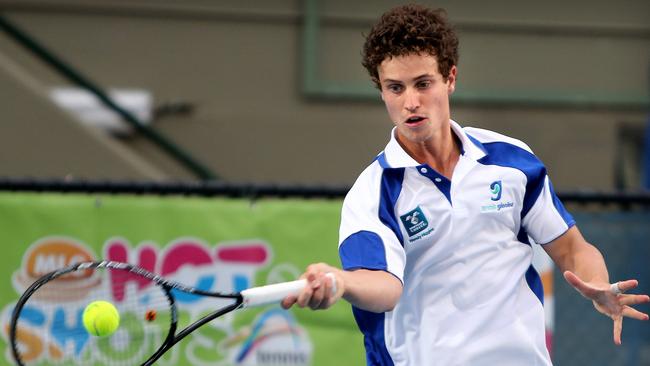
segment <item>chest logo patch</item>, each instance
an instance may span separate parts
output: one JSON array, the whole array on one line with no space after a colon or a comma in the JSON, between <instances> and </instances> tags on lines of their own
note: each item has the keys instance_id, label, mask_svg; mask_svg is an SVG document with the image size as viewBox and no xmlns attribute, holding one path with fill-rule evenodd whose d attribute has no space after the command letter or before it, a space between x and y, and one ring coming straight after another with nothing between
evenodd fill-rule
<instances>
[{"instance_id":1,"label":"chest logo patch","mask_svg":"<svg viewBox=\"0 0 650 366\"><path fill-rule=\"evenodd\" d=\"M497 180L499 181L495 181L490 184L490 190L492 194L491 200L493 201L497 201L501 199L502 189L502 180Z\"/></svg>"},{"instance_id":2,"label":"chest logo patch","mask_svg":"<svg viewBox=\"0 0 650 366\"><path fill-rule=\"evenodd\" d=\"M481 205L480 209L482 213L491 212L499 212L499 211L512 209L514 207L514 203L510 201L504 202L500 201L502 197L503 185L501 180L498 180L491 183L489 187L491 195L490 199L493 202L487 205Z\"/></svg>"},{"instance_id":3,"label":"chest logo patch","mask_svg":"<svg viewBox=\"0 0 650 366\"><path fill-rule=\"evenodd\" d=\"M424 214L419 206L405 214L400 216L400 218L409 236L409 237L413 237L427 228L429 224Z\"/></svg>"}]
</instances>

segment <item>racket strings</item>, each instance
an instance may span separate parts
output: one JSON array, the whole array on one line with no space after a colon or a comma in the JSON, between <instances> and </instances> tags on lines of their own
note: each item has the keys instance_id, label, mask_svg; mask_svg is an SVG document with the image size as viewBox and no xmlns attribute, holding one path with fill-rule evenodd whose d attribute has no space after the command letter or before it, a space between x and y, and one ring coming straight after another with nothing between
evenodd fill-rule
<instances>
[{"instance_id":1,"label":"racket strings","mask_svg":"<svg viewBox=\"0 0 650 366\"><path fill-rule=\"evenodd\" d=\"M168 334L171 322L170 301L163 288L150 280L125 281L123 286L115 286L116 270L112 268L111 273L102 269L98 269L91 274L97 281L91 286L80 286L73 276L67 275L56 278L46 283L30 296L22 308L16 323L17 339L16 346L19 356L25 365L69 364L78 365L88 365L98 362L105 365L114 366L139 365L161 346ZM96 300L102 300L110 302L116 307L120 316L120 322L116 331L109 335L97 336L90 334L84 326L82 316L87 305Z\"/></svg>"}]
</instances>

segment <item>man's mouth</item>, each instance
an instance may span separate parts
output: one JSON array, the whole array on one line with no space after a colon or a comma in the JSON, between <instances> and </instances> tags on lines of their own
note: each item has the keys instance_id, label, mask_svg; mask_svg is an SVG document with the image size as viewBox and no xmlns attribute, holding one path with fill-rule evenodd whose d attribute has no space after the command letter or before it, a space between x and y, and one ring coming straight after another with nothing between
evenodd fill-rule
<instances>
[{"instance_id":1,"label":"man's mouth","mask_svg":"<svg viewBox=\"0 0 650 366\"><path fill-rule=\"evenodd\" d=\"M415 124L420 122L426 118L419 116L411 116L413 117L409 117L405 122L407 124Z\"/></svg>"}]
</instances>

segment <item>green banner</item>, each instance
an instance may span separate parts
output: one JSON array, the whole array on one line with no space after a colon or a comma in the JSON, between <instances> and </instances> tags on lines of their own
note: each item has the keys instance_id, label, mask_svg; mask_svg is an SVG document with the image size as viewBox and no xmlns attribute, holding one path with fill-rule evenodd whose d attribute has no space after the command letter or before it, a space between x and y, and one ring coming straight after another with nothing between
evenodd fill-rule
<instances>
[{"instance_id":1,"label":"green banner","mask_svg":"<svg viewBox=\"0 0 650 366\"><path fill-rule=\"evenodd\" d=\"M309 263L322 262L338 265L337 241L341 202L334 200L265 199L253 201L242 199L116 195L39 194L29 193L0 193L0 232L2 236L2 254L0 258L0 304L2 329L0 365L14 365L8 347L8 325L14 304L26 287L41 274L79 260L103 258L131 262L188 285L194 285L204 280L219 285L221 280L236 289L295 279ZM239 311L206 325L173 348L157 365L351 365L364 363L363 340L355 325L349 304L342 301L331 309L317 312L295 308L285 312L277 305ZM180 298L178 302L184 326L209 309L201 300ZM49 345L31 356L37 365L66 364L65 360L56 360L56 345ZM42 328L34 333L34 342L39 343L39 332L48 332L46 316ZM279 322L291 332L274 332ZM92 352L88 364L101 365L101 360L93 359Z\"/></svg>"}]
</instances>

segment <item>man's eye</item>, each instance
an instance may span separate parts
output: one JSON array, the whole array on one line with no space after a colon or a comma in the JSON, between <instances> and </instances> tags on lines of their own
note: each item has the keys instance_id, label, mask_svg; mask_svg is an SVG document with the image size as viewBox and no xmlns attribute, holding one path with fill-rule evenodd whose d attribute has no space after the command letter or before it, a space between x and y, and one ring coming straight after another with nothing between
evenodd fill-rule
<instances>
[{"instance_id":1,"label":"man's eye","mask_svg":"<svg viewBox=\"0 0 650 366\"><path fill-rule=\"evenodd\" d=\"M429 81L420 81L422 82L418 82L417 87L421 89L427 88L431 86L431 82Z\"/></svg>"},{"instance_id":2,"label":"man's eye","mask_svg":"<svg viewBox=\"0 0 650 366\"><path fill-rule=\"evenodd\" d=\"M388 90L389 90L394 93L398 93L402 91L402 85L392 84L388 86Z\"/></svg>"}]
</instances>

